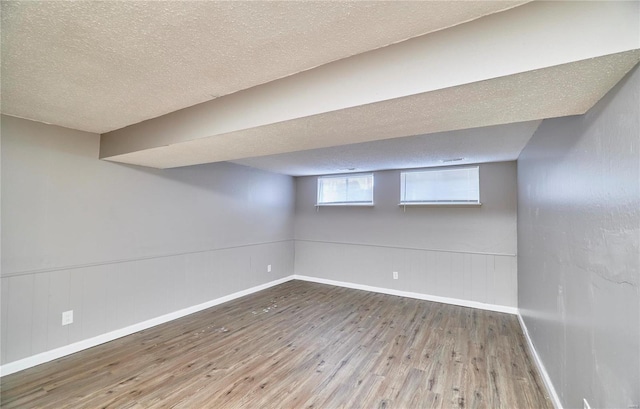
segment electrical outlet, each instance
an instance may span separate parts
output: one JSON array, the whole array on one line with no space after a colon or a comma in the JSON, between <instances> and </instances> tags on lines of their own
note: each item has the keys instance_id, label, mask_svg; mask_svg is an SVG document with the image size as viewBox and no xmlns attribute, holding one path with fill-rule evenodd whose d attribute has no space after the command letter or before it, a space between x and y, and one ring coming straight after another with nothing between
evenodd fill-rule
<instances>
[{"instance_id":1,"label":"electrical outlet","mask_svg":"<svg viewBox=\"0 0 640 409\"><path fill-rule=\"evenodd\" d=\"M270 264L268 265L267 266L267 271L269 274L272 270L272 265Z\"/></svg>"},{"instance_id":2,"label":"electrical outlet","mask_svg":"<svg viewBox=\"0 0 640 409\"><path fill-rule=\"evenodd\" d=\"M69 310L71 311L66 311L62 313L62 325L68 325L73 323L73 310Z\"/></svg>"},{"instance_id":3,"label":"electrical outlet","mask_svg":"<svg viewBox=\"0 0 640 409\"><path fill-rule=\"evenodd\" d=\"M591 407L586 399L583 399L583 409L591 409Z\"/></svg>"},{"instance_id":4,"label":"electrical outlet","mask_svg":"<svg viewBox=\"0 0 640 409\"><path fill-rule=\"evenodd\" d=\"M393 273L393 279L397 279L396 280L398 279L398 273L399 272L395 271Z\"/></svg>"}]
</instances>

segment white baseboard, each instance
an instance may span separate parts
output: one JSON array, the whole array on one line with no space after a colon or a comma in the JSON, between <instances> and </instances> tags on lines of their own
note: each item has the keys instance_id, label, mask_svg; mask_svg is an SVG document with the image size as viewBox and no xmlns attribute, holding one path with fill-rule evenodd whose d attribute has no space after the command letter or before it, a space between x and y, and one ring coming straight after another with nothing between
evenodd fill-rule
<instances>
[{"instance_id":1,"label":"white baseboard","mask_svg":"<svg viewBox=\"0 0 640 409\"><path fill-rule=\"evenodd\" d=\"M437 302L448 304L479 309L518 315L518 309L514 307L484 303L473 301L425 294L385 288L332 280L307 276L297 274L293 276L294 279L325 284L348 288L404 297Z\"/></svg>"},{"instance_id":2,"label":"white baseboard","mask_svg":"<svg viewBox=\"0 0 640 409\"><path fill-rule=\"evenodd\" d=\"M276 280L193 306L189 307L126 327L91 338L48 351L0 366L0 376L8 375L44 363L135 333L185 316L283 283L294 279L380 293L474 308L518 315L517 308L465 300L404 291L325 279L300 275L292 275ZM521 321L526 336L531 346L526 329ZM536 359L536 363L540 362L533 349ZM547 383L546 372L542 371L546 377L544 382ZM555 392L552 388L548 386L550 391Z\"/></svg>"},{"instance_id":3,"label":"white baseboard","mask_svg":"<svg viewBox=\"0 0 640 409\"><path fill-rule=\"evenodd\" d=\"M9 363L0 366L0 376L4 376L84 350L143 330L153 327L217 305L254 293L294 279L294 276L288 276L267 283L256 286L215 299L204 303L189 307L126 327L107 333L35 355Z\"/></svg>"},{"instance_id":4,"label":"white baseboard","mask_svg":"<svg viewBox=\"0 0 640 409\"><path fill-rule=\"evenodd\" d=\"M518 319L523 332L528 344L529 349L531 352L539 372L548 391L551 398L553 404L556 409L563 409L561 402L547 371L538 354L529 335L528 330L520 313L518 313Z\"/></svg>"}]
</instances>

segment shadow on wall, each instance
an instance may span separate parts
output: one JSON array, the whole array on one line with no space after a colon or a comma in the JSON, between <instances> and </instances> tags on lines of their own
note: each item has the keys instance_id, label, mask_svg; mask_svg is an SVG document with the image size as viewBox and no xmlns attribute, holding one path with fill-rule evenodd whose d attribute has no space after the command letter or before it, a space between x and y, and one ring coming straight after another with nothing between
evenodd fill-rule
<instances>
[{"instance_id":1,"label":"shadow on wall","mask_svg":"<svg viewBox=\"0 0 640 409\"><path fill-rule=\"evenodd\" d=\"M110 166L125 168L131 171L138 172L164 179L177 183L190 185L207 191L234 198L243 197L250 201L259 195L263 198L262 202L269 203L275 201L267 199L278 197L277 192L270 188L264 188L266 184L278 178L290 178L292 183L292 177L271 173L241 165L225 162L204 164L177 168L163 169L158 169L135 165L125 164L115 162L103 161ZM248 181L240 183L241 180Z\"/></svg>"}]
</instances>

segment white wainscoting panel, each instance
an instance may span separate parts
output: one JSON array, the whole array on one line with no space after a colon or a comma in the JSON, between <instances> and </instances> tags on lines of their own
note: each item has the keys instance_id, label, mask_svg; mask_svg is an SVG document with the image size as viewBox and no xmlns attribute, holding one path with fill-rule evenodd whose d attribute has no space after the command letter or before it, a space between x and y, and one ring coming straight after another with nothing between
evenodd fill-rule
<instances>
[{"instance_id":1,"label":"white wainscoting panel","mask_svg":"<svg viewBox=\"0 0 640 409\"><path fill-rule=\"evenodd\" d=\"M515 314L517 307L517 260L515 255L501 255L398 248L382 246L295 240L295 275L327 280L336 283L346 283L401 292L439 297L443 300L457 300L454 305L464 301L472 303L477 308L484 304L488 309L503 308ZM398 271L398 280L393 279L393 271Z\"/></svg>"},{"instance_id":2,"label":"white wainscoting panel","mask_svg":"<svg viewBox=\"0 0 640 409\"><path fill-rule=\"evenodd\" d=\"M230 248L87 266L72 267L53 271L42 271L2 277L2 345L2 375L53 359L84 348L113 339L113 334L123 336L139 330L150 322L154 325L183 315L180 311L190 311L195 306L206 306L231 294L241 294L245 291L293 275L293 242L288 240ZM74 323L61 326L62 311L74 310ZM272 271L267 273L267 264L272 264Z\"/></svg>"}]
</instances>

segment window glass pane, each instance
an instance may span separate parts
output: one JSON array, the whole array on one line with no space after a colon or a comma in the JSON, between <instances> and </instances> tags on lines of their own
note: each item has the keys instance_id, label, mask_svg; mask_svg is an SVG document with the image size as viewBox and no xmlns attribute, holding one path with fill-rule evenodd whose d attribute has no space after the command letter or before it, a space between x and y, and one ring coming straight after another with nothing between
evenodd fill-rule
<instances>
[{"instance_id":1,"label":"window glass pane","mask_svg":"<svg viewBox=\"0 0 640 409\"><path fill-rule=\"evenodd\" d=\"M347 183L348 187L347 192L347 201L360 202L371 202L373 198L372 196L373 190L372 182L373 180L371 176L360 176L358 177L351 177L347 178Z\"/></svg>"},{"instance_id":2,"label":"window glass pane","mask_svg":"<svg viewBox=\"0 0 640 409\"><path fill-rule=\"evenodd\" d=\"M345 201L347 192L346 186L347 188L346 179L336 178L324 179L322 178L319 180L320 186L319 202L325 202L329 203Z\"/></svg>"},{"instance_id":3,"label":"window glass pane","mask_svg":"<svg viewBox=\"0 0 640 409\"><path fill-rule=\"evenodd\" d=\"M479 170L477 166L470 168L462 168L438 170L433 170L418 172L405 172L401 173L401 203L479 203Z\"/></svg>"},{"instance_id":4,"label":"window glass pane","mask_svg":"<svg viewBox=\"0 0 640 409\"><path fill-rule=\"evenodd\" d=\"M317 204L373 204L373 174L367 175L318 177L318 183Z\"/></svg>"}]
</instances>

